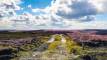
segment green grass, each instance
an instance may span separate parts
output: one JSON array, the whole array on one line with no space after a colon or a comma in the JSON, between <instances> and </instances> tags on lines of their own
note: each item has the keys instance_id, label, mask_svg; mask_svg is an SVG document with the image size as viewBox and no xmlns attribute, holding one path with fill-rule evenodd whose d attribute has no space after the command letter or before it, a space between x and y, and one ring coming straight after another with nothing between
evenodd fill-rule
<instances>
[{"instance_id":1,"label":"green grass","mask_svg":"<svg viewBox=\"0 0 107 60\"><path fill-rule=\"evenodd\" d=\"M97 55L96 53L102 54L103 53L107 53L107 48L102 47L98 48L86 47L84 51L82 48L82 46L78 45L73 39L68 37L69 36L64 35L64 36L66 39L67 40L66 43L62 44L61 41L60 42L61 38L59 35L56 35L55 37L55 41L53 43L49 43L48 49L45 51L44 50L44 55L42 56L50 56L55 53L56 50L57 52L57 47L60 45L64 45L62 46L66 49L64 50L67 50L68 54L72 54L79 55L81 56L75 59L76 60L81 60L82 58L81 57L85 55L96 55L95 58L99 59L97 60L102 60L107 59L107 56ZM17 53L17 56L22 57L26 56L30 56L32 54L33 50L34 49L38 47L36 44L38 42L35 42L31 44L26 44L22 46L20 46L21 50ZM24 38L33 36L32 35L33 34L28 33L24 33L20 32L22 33L4 33L6 34L1 33L0 35L0 39L6 39L10 38L15 39ZM42 35L37 34L34 34L33 37L35 35L35 37L37 37L40 42L41 40L40 44L46 43L50 37L52 35L47 34L49 35L43 34L44 35L40 34ZM15 50L16 52L16 48L11 46L6 46L0 45L0 49L7 48L12 48L14 52Z\"/></svg>"}]
</instances>

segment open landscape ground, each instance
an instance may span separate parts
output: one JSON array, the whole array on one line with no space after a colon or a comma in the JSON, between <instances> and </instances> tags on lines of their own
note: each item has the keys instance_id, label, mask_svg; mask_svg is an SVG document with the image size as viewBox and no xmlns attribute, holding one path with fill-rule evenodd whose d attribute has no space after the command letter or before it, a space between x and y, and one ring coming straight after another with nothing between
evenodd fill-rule
<instances>
[{"instance_id":1,"label":"open landscape ground","mask_svg":"<svg viewBox=\"0 0 107 60\"><path fill-rule=\"evenodd\" d=\"M3 32L3 30L0 34L0 60L107 60L107 36L105 31L105 34L100 31L94 30L80 30L73 30L69 31L61 30L38 30L36 31L7 31Z\"/></svg>"}]
</instances>

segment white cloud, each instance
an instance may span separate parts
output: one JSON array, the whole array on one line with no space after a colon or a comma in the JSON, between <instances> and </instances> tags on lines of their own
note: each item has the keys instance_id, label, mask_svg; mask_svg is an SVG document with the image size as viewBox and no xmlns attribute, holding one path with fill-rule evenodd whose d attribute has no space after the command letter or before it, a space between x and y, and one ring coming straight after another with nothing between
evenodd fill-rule
<instances>
[{"instance_id":1,"label":"white cloud","mask_svg":"<svg viewBox=\"0 0 107 60\"><path fill-rule=\"evenodd\" d=\"M94 4L98 10L98 12L102 13L103 11L103 13L106 12L107 12L107 7L106 9L107 5L107 0L90 0L90 2Z\"/></svg>"},{"instance_id":2,"label":"white cloud","mask_svg":"<svg viewBox=\"0 0 107 60\"><path fill-rule=\"evenodd\" d=\"M28 4L28 8L31 8L33 6L29 5Z\"/></svg>"},{"instance_id":3,"label":"white cloud","mask_svg":"<svg viewBox=\"0 0 107 60\"><path fill-rule=\"evenodd\" d=\"M69 28L72 29L107 29L106 25L107 27L107 22L106 24L107 21L100 21L94 20L96 21L84 22L72 21L65 21L65 25L68 25L69 26L68 30Z\"/></svg>"},{"instance_id":4,"label":"white cloud","mask_svg":"<svg viewBox=\"0 0 107 60\"><path fill-rule=\"evenodd\" d=\"M73 6L72 5L73 5L75 4L78 3L77 5L78 5L78 8L80 8L83 7L87 9L88 8L88 9L93 7L96 7L92 9L97 9L100 13L102 10L103 12L106 11L107 12L107 9L106 6L107 6L107 0L56 0L55 3L52 3L51 10L52 10L52 12L55 12L56 13L59 9L62 10L63 12L68 13L68 12L71 12L72 13L73 8L72 8ZM82 4L87 3L85 4L86 6L83 6ZM91 5L90 7L89 5ZM70 7L71 5L72 7ZM80 4L78 5L78 4ZM79 6L79 5L81 5ZM54 0L53 1L54 1ZM87 5L88 5L88 6ZM106 10L105 9L106 9Z\"/></svg>"},{"instance_id":5,"label":"white cloud","mask_svg":"<svg viewBox=\"0 0 107 60\"><path fill-rule=\"evenodd\" d=\"M15 10L20 10L20 7L16 4L19 4L20 0L0 0L0 18L13 16L16 15Z\"/></svg>"},{"instance_id":6,"label":"white cloud","mask_svg":"<svg viewBox=\"0 0 107 60\"><path fill-rule=\"evenodd\" d=\"M54 0L52 1L51 6L49 6L43 9L38 8L34 9L33 10L30 4L29 6L28 4L28 8L32 9L32 13L33 11L34 13L37 12L43 12L46 14L33 15L30 13L25 12L25 13L21 15L17 15L15 11L20 9L22 8L17 5L21 3L21 1L19 0L4 0L0 1L0 19L1 19L0 23L0 27L4 27L7 28L7 27L11 29L107 29L106 27L107 25L106 21L99 21L95 20L95 15L102 13L107 12L107 7L106 9L107 3L106 5L107 1L105 0L58 0L54 1ZM20 22L18 23L20 24L16 24L15 23L16 27L14 25L13 27L14 23L12 20L25 20L25 22L24 23ZM28 21L28 24L26 24L26 21Z\"/></svg>"}]
</instances>

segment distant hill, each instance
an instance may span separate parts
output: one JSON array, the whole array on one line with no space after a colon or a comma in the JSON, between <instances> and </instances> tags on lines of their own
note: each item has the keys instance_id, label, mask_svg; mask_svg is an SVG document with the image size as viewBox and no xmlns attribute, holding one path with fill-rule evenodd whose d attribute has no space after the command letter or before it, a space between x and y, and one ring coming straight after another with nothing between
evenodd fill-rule
<instances>
[{"instance_id":1,"label":"distant hill","mask_svg":"<svg viewBox=\"0 0 107 60\"><path fill-rule=\"evenodd\" d=\"M96 29L92 30L85 30L88 31L96 31L96 34L101 35L107 35L107 30L99 30L101 29L97 30L99 29L95 30Z\"/></svg>"}]
</instances>

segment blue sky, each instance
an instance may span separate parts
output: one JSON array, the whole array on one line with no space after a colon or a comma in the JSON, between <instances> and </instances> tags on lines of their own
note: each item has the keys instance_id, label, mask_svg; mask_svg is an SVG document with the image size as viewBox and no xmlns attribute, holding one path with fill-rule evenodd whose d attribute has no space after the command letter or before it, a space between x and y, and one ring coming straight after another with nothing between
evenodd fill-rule
<instances>
[{"instance_id":1,"label":"blue sky","mask_svg":"<svg viewBox=\"0 0 107 60\"><path fill-rule=\"evenodd\" d=\"M33 12L32 11L29 7L29 6L34 9L38 8L42 9L46 7L51 5L51 1L53 0L22 0L22 3L18 5L23 8L22 10L18 11L17 10L18 14L22 14L24 12L29 12L33 14L35 13ZM38 14L38 13L37 12L37 14Z\"/></svg>"},{"instance_id":2,"label":"blue sky","mask_svg":"<svg viewBox=\"0 0 107 60\"><path fill-rule=\"evenodd\" d=\"M37 13L32 12L32 10L27 6L32 6L30 7L34 9L38 8L42 9L46 7L51 5L52 0L22 0L22 3L18 5L24 9L18 11L18 14L21 14L25 12L28 12L32 14L39 14L41 12L35 12ZM95 19L102 20L107 20L107 13L103 13L105 14L99 14L95 16L97 18ZM79 9L79 6L78 7Z\"/></svg>"},{"instance_id":3,"label":"blue sky","mask_svg":"<svg viewBox=\"0 0 107 60\"><path fill-rule=\"evenodd\" d=\"M107 13L102 14L96 15L96 19L99 20L105 20L106 22L107 18Z\"/></svg>"},{"instance_id":4,"label":"blue sky","mask_svg":"<svg viewBox=\"0 0 107 60\"><path fill-rule=\"evenodd\" d=\"M1 2L0 0L0 27L1 31L3 29L14 29L18 30L22 29L20 30L27 29L35 29L33 30L38 29L107 29L106 27L107 25L107 7L106 9L107 4L107 0L8 0L10 1L6 0L2 0ZM24 20L24 22L18 22L16 21L16 23L12 21L14 20ZM27 19L29 23L29 24L26 23Z\"/></svg>"},{"instance_id":5,"label":"blue sky","mask_svg":"<svg viewBox=\"0 0 107 60\"><path fill-rule=\"evenodd\" d=\"M45 8L45 7L50 5L52 0L22 0L23 3L20 5L25 8L29 5L31 5L33 9L34 8Z\"/></svg>"}]
</instances>

